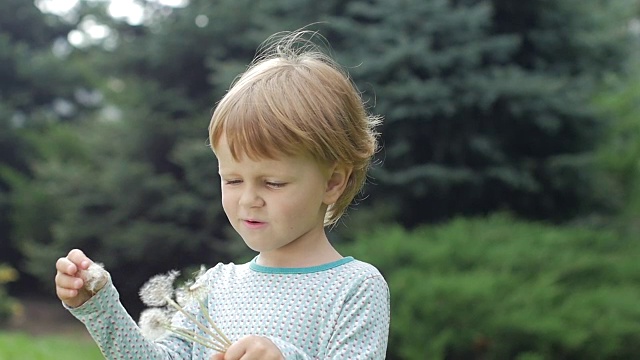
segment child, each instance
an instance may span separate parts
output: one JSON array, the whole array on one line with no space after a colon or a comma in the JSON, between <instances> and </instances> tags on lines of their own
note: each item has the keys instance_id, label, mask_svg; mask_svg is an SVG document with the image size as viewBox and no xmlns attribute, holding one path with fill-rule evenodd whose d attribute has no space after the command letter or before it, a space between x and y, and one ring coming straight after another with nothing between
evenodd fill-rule
<instances>
[{"instance_id":1,"label":"child","mask_svg":"<svg viewBox=\"0 0 640 360\"><path fill-rule=\"evenodd\" d=\"M219 163L223 208L231 224L257 256L247 264L219 264L206 272L207 296L205 300L212 318L233 343L223 355L171 334L153 342L144 338L137 326L119 302L118 294L109 278L104 287L95 293L87 291L80 273L93 262L78 249L57 261L56 289L58 296L74 316L84 323L107 359L385 359L389 329L389 296L387 283L372 265L339 254L326 238L325 227L336 223L362 187L372 157L377 147L375 127L380 120L367 114L358 92L346 74L328 57L311 46L307 30L287 34L271 45L233 85L216 107L209 126L210 143ZM172 320L174 325L193 329L187 318L179 313ZM194 305L187 309L198 317L199 309Z\"/></svg>"}]
</instances>

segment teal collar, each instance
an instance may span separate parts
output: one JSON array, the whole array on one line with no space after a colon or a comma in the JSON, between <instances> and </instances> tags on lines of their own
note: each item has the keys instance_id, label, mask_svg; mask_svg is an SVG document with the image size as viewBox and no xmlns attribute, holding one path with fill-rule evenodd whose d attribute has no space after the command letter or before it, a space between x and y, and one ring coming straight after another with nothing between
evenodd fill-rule
<instances>
[{"instance_id":1,"label":"teal collar","mask_svg":"<svg viewBox=\"0 0 640 360\"><path fill-rule=\"evenodd\" d=\"M295 268L274 267L270 267L257 264L256 260L257 256L249 264L250 269L257 272L272 274L304 274L315 273L325 271L348 263L354 261L354 258L350 256L328 263L316 266L309 267Z\"/></svg>"}]
</instances>

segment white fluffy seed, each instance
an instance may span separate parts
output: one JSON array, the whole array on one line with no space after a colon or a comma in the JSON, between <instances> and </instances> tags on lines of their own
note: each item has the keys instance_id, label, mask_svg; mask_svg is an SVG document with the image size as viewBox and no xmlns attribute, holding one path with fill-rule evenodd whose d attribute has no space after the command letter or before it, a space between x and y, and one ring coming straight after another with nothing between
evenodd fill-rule
<instances>
[{"instance_id":1,"label":"white fluffy seed","mask_svg":"<svg viewBox=\"0 0 640 360\"><path fill-rule=\"evenodd\" d=\"M95 294L105 286L108 280L109 276L108 272L104 269L102 264L97 263L93 263L85 270L81 270L79 275L84 281L84 288L92 294Z\"/></svg>"}]
</instances>

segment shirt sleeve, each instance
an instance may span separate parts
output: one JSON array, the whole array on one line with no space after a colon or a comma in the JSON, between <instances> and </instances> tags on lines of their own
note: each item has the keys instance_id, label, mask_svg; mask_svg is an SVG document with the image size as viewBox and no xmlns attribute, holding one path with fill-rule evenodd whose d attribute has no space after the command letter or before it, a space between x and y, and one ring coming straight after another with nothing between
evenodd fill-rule
<instances>
[{"instance_id":1,"label":"shirt sleeve","mask_svg":"<svg viewBox=\"0 0 640 360\"><path fill-rule=\"evenodd\" d=\"M354 288L344 305L335 327L326 356L329 359L385 359L388 340L390 319L390 298L387 283L381 275L367 277L359 286Z\"/></svg>"},{"instance_id":2,"label":"shirt sleeve","mask_svg":"<svg viewBox=\"0 0 640 360\"><path fill-rule=\"evenodd\" d=\"M175 336L168 336L156 342L151 341L144 337L136 323L126 311L120 302L118 293L109 278L108 284L84 304L76 308L68 308L71 314L84 324L107 360L124 359L149 359L168 360L191 359L191 344Z\"/></svg>"},{"instance_id":3,"label":"shirt sleeve","mask_svg":"<svg viewBox=\"0 0 640 360\"><path fill-rule=\"evenodd\" d=\"M329 346L323 359L343 359L374 360L385 359L388 342L390 319L390 297L387 283L382 276L378 275L367 278L351 292L346 300L334 329ZM294 345L281 339L267 336L280 350L286 360L305 360L313 358Z\"/></svg>"}]
</instances>

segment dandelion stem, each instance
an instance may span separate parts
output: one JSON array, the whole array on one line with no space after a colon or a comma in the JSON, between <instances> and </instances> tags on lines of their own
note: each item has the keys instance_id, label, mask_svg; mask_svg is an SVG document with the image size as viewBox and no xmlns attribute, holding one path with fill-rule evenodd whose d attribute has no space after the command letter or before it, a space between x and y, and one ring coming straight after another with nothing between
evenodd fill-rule
<instances>
[{"instance_id":1,"label":"dandelion stem","mask_svg":"<svg viewBox=\"0 0 640 360\"><path fill-rule=\"evenodd\" d=\"M225 352L226 348L225 346L200 335L192 331L182 328L172 327L168 327L168 330L172 332L185 339L192 341L201 345L219 352Z\"/></svg>"},{"instance_id":2,"label":"dandelion stem","mask_svg":"<svg viewBox=\"0 0 640 360\"><path fill-rule=\"evenodd\" d=\"M209 311L201 300L198 300L199 305L202 312L207 320L212 326L216 332L223 339L220 339L222 343L226 344L228 348L231 344L231 342L225 335L217 326L216 324L210 316Z\"/></svg>"},{"instance_id":3,"label":"dandelion stem","mask_svg":"<svg viewBox=\"0 0 640 360\"><path fill-rule=\"evenodd\" d=\"M193 322L194 324L208 335L216 339L220 339L219 335L212 332L208 327L204 325L200 322L191 314L186 311L172 299L167 297L166 299L167 303L183 314ZM231 343L227 340L221 341L226 349ZM215 330L218 331L220 330Z\"/></svg>"}]
</instances>

